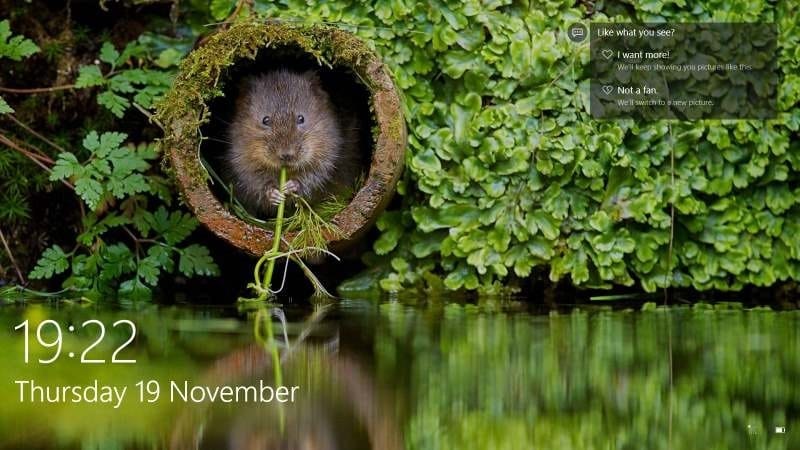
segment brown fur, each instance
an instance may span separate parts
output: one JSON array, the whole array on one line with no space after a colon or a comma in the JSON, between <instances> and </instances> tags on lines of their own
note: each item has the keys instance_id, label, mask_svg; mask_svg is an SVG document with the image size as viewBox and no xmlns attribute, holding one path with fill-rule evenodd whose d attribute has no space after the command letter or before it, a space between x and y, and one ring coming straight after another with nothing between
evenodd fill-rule
<instances>
[{"instance_id":1,"label":"brown fur","mask_svg":"<svg viewBox=\"0 0 800 450\"><path fill-rule=\"evenodd\" d=\"M357 120L353 114L337 110L324 90L316 73L310 71L301 74L285 70L278 70L245 79L236 102L234 117L228 131L231 145L225 157L228 175L233 182L235 195L253 215L269 216L275 211L268 194L270 190L278 187L281 164L287 167L288 180L299 182L298 194L312 204L352 187L359 170ZM272 121L270 126L262 125L262 119L268 115ZM304 124L297 124L297 115L304 115Z\"/></svg>"}]
</instances>

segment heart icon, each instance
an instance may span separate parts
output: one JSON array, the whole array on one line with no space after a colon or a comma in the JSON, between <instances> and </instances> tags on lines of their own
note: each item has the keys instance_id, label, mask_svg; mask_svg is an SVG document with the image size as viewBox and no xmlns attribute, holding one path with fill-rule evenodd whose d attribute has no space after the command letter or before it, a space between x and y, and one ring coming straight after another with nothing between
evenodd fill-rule
<instances>
[{"instance_id":1,"label":"heart icon","mask_svg":"<svg viewBox=\"0 0 800 450\"><path fill-rule=\"evenodd\" d=\"M609 49L606 49L602 50L602 56L606 58L607 59L611 59L611 58L613 55L614 51Z\"/></svg>"},{"instance_id":2,"label":"heart icon","mask_svg":"<svg viewBox=\"0 0 800 450\"><path fill-rule=\"evenodd\" d=\"M609 85L607 85L602 87L602 91L607 95L611 94L613 90L613 86Z\"/></svg>"}]
</instances>

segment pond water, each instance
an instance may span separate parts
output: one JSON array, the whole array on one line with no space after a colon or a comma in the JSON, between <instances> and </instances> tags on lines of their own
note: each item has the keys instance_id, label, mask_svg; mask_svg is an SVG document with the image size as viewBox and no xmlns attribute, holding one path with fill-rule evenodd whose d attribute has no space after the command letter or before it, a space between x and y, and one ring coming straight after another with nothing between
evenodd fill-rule
<instances>
[{"instance_id":1,"label":"pond water","mask_svg":"<svg viewBox=\"0 0 800 450\"><path fill-rule=\"evenodd\" d=\"M636 308L632 310L587 307L556 311L533 311L520 302L448 303L421 299L415 302L347 300L328 306L286 306L281 309L159 305L115 306L58 302L15 304L0 306L2 381L0 385L0 448L124 449L128 448L451 449L800 449L800 311L746 310L734 304ZM135 338L127 345L132 325L136 327ZM276 340L268 339L270 324Z\"/></svg>"}]
</instances>

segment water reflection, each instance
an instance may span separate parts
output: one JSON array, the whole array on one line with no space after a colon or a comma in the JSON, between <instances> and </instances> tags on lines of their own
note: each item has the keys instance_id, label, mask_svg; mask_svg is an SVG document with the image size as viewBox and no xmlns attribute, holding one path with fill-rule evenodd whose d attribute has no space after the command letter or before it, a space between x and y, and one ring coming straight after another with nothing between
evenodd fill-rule
<instances>
[{"instance_id":1,"label":"water reflection","mask_svg":"<svg viewBox=\"0 0 800 450\"><path fill-rule=\"evenodd\" d=\"M682 308L644 312L581 311L545 316L486 314L471 306L446 305L427 317L395 303L382 306L381 312L390 324L376 339L380 372L389 373L405 370L411 386L408 396L415 404L405 430L409 449L463 448L500 449L535 448L707 449L800 448L800 312L743 311L723 305L717 310ZM790 434L775 434L775 426L785 426Z\"/></svg>"},{"instance_id":2,"label":"water reflection","mask_svg":"<svg viewBox=\"0 0 800 450\"><path fill-rule=\"evenodd\" d=\"M255 314L254 334L258 344L234 351L215 362L200 379L203 386L249 386L269 380L276 386L287 386L292 393L291 402L255 406L251 404L228 408L208 403L193 406L181 412L170 441L170 449L287 449L310 450L361 449L371 448L397 450L404 447L389 403L370 375L355 358L339 351L338 336L323 337L318 345L308 343L329 308L316 308L310 318L297 326L297 336L291 336L282 309L273 309L270 313L260 308ZM277 324L267 323L267 327L279 326L277 336L263 340L260 330L264 316L274 315L281 320ZM299 390L298 401L294 401L294 392Z\"/></svg>"},{"instance_id":3,"label":"water reflection","mask_svg":"<svg viewBox=\"0 0 800 450\"><path fill-rule=\"evenodd\" d=\"M1 377L0 448L351 449L518 449L541 448L600 449L800 449L800 311L744 310L734 305L684 307L643 311L577 310L565 313L528 314L517 305L490 303L473 305L421 302L417 305L347 301L327 309L286 308L287 320L271 319L281 373L275 371L273 348L256 327L271 315L269 311L150 306L132 310L57 304L0 307ZM133 319L140 331L125 356L137 359L136 365L86 364L63 358L49 365L22 362L23 339L14 326L27 319L34 326L49 318L65 325L96 319L108 323L122 318ZM170 381L208 387L263 383L300 387L295 403L182 403L161 399L151 404L134 401L133 385L140 380L154 380L166 387ZM41 385L81 385L92 381L131 388L129 396L118 410L108 405L19 403L14 379L34 379ZM64 336L64 352L77 351L95 340L91 333L77 332ZM109 328L109 337L96 348L97 354L110 353L127 338L121 331ZM45 349L31 347L31 359L47 356ZM787 433L775 434L775 427L784 427Z\"/></svg>"}]
</instances>

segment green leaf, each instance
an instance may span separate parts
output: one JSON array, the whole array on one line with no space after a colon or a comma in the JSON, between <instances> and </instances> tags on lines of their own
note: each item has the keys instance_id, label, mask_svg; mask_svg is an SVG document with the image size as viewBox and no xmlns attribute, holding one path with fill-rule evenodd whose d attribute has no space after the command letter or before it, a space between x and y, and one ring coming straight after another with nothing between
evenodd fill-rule
<instances>
[{"instance_id":1,"label":"green leaf","mask_svg":"<svg viewBox=\"0 0 800 450\"><path fill-rule=\"evenodd\" d=\"M192 277L196 275L215 276L219 275L219 268L211 257L209 251L205 246L194 244L181 250L180 255L179 268L180 272L189 277Z\"/></svg>"},{"instance_id":2,"label":"green leaf","mask_svg":"<svg viewBox=\"0 0 800 450\"><path fill-rule=\"evenodd\" d=\"M392 227L380 235L373 245L374 251L379 255L383 255L388 253L394 249L397 246L398 240L402 234L402 228L398 227Z\"/></svg>"},{"instance_id":3,"label":"green leaf","mask_svg":"<svg viewBox=\"0 0 800 450\"><path fill-rule=\"evenodd\" d=\"M0 115L3 114L14 113L15 111L0 95Z\"/></svg>"},{"instance_id":4,"label":"green leaf","mask_svg":"<svg viewBox=\"0 0 800 450\"><path fill-rule=\"evenodd\" d=\"M159 278L161 264L157 257L149 256L140 260L137 269L137 276L146 283L152 286L156 286L158 282L158 276Z\"/></svg>"},{"instance_id":5,"label":"green leaf","mask_svg":"<svg viewBox=\"0 0 800 450\"><path fill-rule=\"evenodd\" d=\"M111 167L109 161L106 159L97 158L93 158L84 166L85 170L85 176L90 176L100 181L104 181L105 178L111 175Z\"/></svg>"},{"instance_id":6,"label":"green leaf","mask_svg":"<svg viewBox=\"0 0 800 450\"><path fill-rule=\"evenodd\" d=\"M104 192L102 184L96 180L89 178L80 178L75 183L75 191L93 211L96 209L100 200Z\"/></svg>"},{"instance_id":7,"label":"green leaf","mask_svg":"<svg viewBox=\"0 0 800 450\"><path fill-rule=\"evenodd\" d=\"M107 183L107 189L115 198L122 199L127 196L139 193L149 192L150 188L146 178L141 174L137 173L122 177L117 177L116 175L109 179Z\"/></svg>"},{"instance_id":8,"label":"green leaf","mask_svg":"<svg viewBox=\"0 0 800 450\"><path fill-rule=\"evenodd\" d=\"M113 67L118 63L118 59L120 58L120 54L114 47L110 42L104 42L101 48L99 56L100 60L107 63Z\"/></svg>"},{"instance_id":9,"label":"green leaf","mask_svg":"<svg viewBox=\"0 0 800 450\"><path fill-rule=\"evenodd\" d=\"M72 153L65 152L58 155L49 178L52 181L57 181L67 179L75 175L83 172L83 166L78 161L76 156Z\"/></svg>"},{"instance_id":10,"label":"green leaf","mask_svg":"<svg viewBox=\"0 0 800 450\"><path fill-rule=\"evenodd\" d=\"M127 94L135 92L137 88L134 88L133 84L126 80L120 75L112 77L109 81L108 89L116 94ZM126 71L126 73L131 71Z\"/></svg>"},{"instance_id":11,"label":"green leaf","mask_svg":"<svg viewBox=\"0 0 800 450\"><path fill-rule=\"evenodd\" d=\"M527 227L532 235L536 235L540 230L545 238L552 240L557 238L559 234L558 223L550 215L543 211L539 210L527 214Z\"/></svg>"},{"instance_id":12,"label":"green leaf","mask_svg":"<svg viewBox=\"0 0 800 450\"><path fill-rule=\"evenodd\" d=\"M101 250L100 279L110 281L119 278L121 275L133 272L136 268L134 255L128 247L124 244L118 243L106 247Z\"/></svg>"},{"instance_id":13,"label":"green leaf","mask_svg":"<svg viewBox=\"0 0 800 450\"><path fill-rule=\"evenodd\" d=\"M96 238L111 229L120 226L129 224L131 221L127 217L113 213L111 213L98 222L97 217L94 213L88 214L84 223L84 227L85 231L78 236L77 241L82 244L90 247L94 242Z\"/></svg>"},{"instance_id":14,"label":"green leaf","mask_svg":"<svg viewBox=\"0 0 800 450\"><path fill-rule=\"evenodd\" d=\"M191 234L198 227L198 220L189 214L178 211L169 213L165 207L161 206L158 210L147 218L152 229L157 233L163 236L168 245L175 245L181 242Z\"/></svg>"},{"instance_id":15,"label":"green leaf","mask_svg":"<svg viewBox=\"0 0 800 450\"><path fill-rule=\"evenodd\" d=\"M169 48L162 51L159 55L155 62L158 67L166 69L170 67L177 66L183 57L184 53L174 48Z\"/></svg>"},{"instance_id":16,"label":"green leaf","mask_svg":"<svg viewBox=\"0 0 800 450\"><path fill-rule=\"evenodd\" d=\"M100 144L96 152L97 155L104 158L110 155L112 151L116 149L126 140L128 135L126 133L116 132L105 132L100 137Z\"/></svg>"},{"instance_id":17,"label":"green leaf","mask_svg":"<svg viewBox=\"0 0 800 450\"><path fill-rule=\"evenodd\" d=\"M96 131L92 131L83 139L83 147L90 151L96 156L100 158L105 158L109 156L111 152L119 147L127 138L127 134L118 132L105 132L100 137Z\"/></svg>"},{"instance_id":18,"label":"green leaf","mask_svg":"<svg viewBox=\"0 0 800 450\"><path fill-rule=\"evenodd\" d=\"M108 159L111 163L113 167L113 174L117 177L123 177L134 172L143 172L150 168L150 164L146 162L142 156L136 152L135 147L121 147L111 150L108 155ZM127 137L123 134L123 140Z\"/></svg>"},{"instance_id":19,"label":"green leaf","mask_svg":"<svg viewBox=\"0 0 800 450\"><path fill-rule=\"evenodd\" d=\"M96 131L92 130L85 136L82 142L83 147L88 150L94 153L98 149L100 145L99 136Z\"/></svg>"},{"instance_id":20,"label":"green leaf","mask_svg":"<svg viewBox=\"0 0 800 450\"><path fill-rule=\"evenodd\" d=\"M14 61L19 61L39 51L39 47L31 40L22 36L12 36L10 29L10 23L7 19L0 22L0 58L8 58Z\"/></svg>"},{"instance_id":21,"label":"green leaf","mask_svg":"<svg viewBox=\"0 0 800 450\"><path fill-rule=\"evenodd\" d=\"M441 163L432 150L426 150L414 156L411 164L416 168L421 171L425 171L436 172L441 170Z\"/></svg>"},{"instance_id":22,"label":"green leaf","mask_svg":"<svg viewBox=\"0 0 800 450\"><path fill-rule=\"evenodd\" d=\"M152 290L140 280L139 277L136 277L121 283L118 293L120 297L136 301L149 301L152 297Z\"/></svg>"},{"instance_id":23,"label":"green leaf","mask_svg":"<svg viewBox=\"0 0 800 450\"><path fill-rule=\"evenodd\" d=\"M598 211L590 217L589 222L590 226L595 230L600 232L608 230L611 226L612 222L608 215L605 211Z\"/></svg>"},{"instance_id":24,"label":"green leaf","mask_svg":"<svg viewBox=\"0 0 800 450\"><path fill-rule=\"evenodd\" d=\"M95 65L91 65L87 66L81 66L79 69L79 74L75 84L76 88L85 88L104 85L107 81L104 77L99 67Z\"/></svg>"},{"instance_id":25,"label":"green leaf","mask_svg":"<svg viewBox=\"0 0 800 450\"><path fill-rule=\"evenodd\" d=\"M231 12L236 4L236 0L211 0L210 7L209 9L212 16L215 20L222 20L226 18Z\"/></svg>"},{"instance_id":26,"label":"green leaf","mask_svg":"<svg viewBox=\"0 0 800 450\"><path fill-rule=\"evenodd\" d=\"M45 250L33 269L30 273L29 277L33 279L48 279L57 274L64 273L69 267L68 255L57 245L53 245L53 246Z\"/></svg>"},{"instance_id":27,"label":"green leaf","mask_svg":"<svg viewBox=\"0 0 800 450\"><path fill-rule=\"evenodd\" d=\"M116 94L111 91L107 91L97 96L97 102L112 112L113 115L119 118L122 118L126 109L130 107L131 104L129 100Z\"/></svg>"},{"instance_id":28,"label":"green leaf","mask_svg":"<svg viewBox=\"0 0 800 450\"><path fill-rule=\"evenodd\" d=\"M480 60L475 58L474 53L463 51L451 51L446 53L442 62L442 71L453 79L461 78L465 71L477 68L480 64Z\"/></svg>"},{"instance_id":29,"label":"green leaf","mask_svg":"<svg viewBox=\"0 0 800 450\"><path fill-rule=\"evenodd\" d=\"M157 263L159 268L164 271L170 273L174 272L174 262L172 250L162 245L155 244L149 248L147 253L149 258L153 259Z\"/></svg>"}]
</instances>

